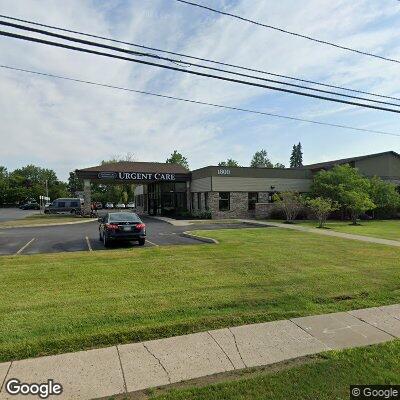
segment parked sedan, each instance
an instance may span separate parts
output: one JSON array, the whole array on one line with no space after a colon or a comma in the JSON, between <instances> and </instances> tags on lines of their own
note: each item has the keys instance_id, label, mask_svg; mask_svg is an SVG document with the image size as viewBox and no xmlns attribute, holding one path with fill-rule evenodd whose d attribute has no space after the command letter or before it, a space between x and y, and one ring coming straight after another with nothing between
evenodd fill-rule
<instances>
[{"instance_id":1,"label":"parked sedan","mask_svg":"<svg viewBox=\"0 0 400 400\"><path fill-rule=\"evenodd\" d=\"M135 208L135 203L133 202L129 202L128 204L127 202L126 208L132 208L130 209Z\"/></svg>"},{"instance_id":2,"label":"parked sedan","mask_svg":"<svg viewBox=\"0 0 400 400\"><path fill-rule=\"evenodd\" d=\"M20 206L20 209L25 210L38 210L40 209L40 205L36 202L29 202Z\"/></svg>"},{"instance_id":3,"label":"parked sedan","mask_svg":"<svg viewBox=\"0 0 400 400\"><path fill-rule=\"evenodd\" d=\"M107 209L111 209L115 207L114 206L113 203L109 202L108 201L105 205L106 210Z\"/></svg>"},{"instance_id":4,"label":"parked sedan","mask_svg":"<svg viewBox=\"0 0 400 400\"><path fill-rule=\"evenodd\" d=\"M146 226L140 219L137 214L130 212L111 212L99 219L99 238L103 243L105 247L109 246L111 242L124 241L137 241L141 247L145 244L146 232Z\"/></svg>"},{"instance_id":5,"label":"parked sedan","mask_svg":"<svg viewBox=\"0 0 400 400\"><path fill-rule=\"evenodd\" d=\"M119 209L124 208L125 208L125 204L123 203L120 203L116 204L115 208Z\"/></svg>"}]
</instances>

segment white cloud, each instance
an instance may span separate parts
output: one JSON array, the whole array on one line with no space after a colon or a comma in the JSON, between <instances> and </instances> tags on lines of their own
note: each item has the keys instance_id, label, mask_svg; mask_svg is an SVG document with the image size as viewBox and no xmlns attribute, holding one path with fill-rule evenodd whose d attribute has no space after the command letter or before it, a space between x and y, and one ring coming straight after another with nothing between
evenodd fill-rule
<instances>
[{"instance_id":1,"label":"white cloud","mask_svg":"<svg viewBox=\"0 0 400 400\"><path fill-rule=\"evenodd\" d=\"M55 169L62 178L75 168L93 165L114 154L132 152L141 160L163 161L175 147L187 155L193 167L199 167L231 157L247 164L256 148L266 148L274 162L287 160L292 144L302 139L308 162L383 150L399 146L396 138L355 135L329 128L317 128L307 125L182 103L4 70L0 70L0 107L2 114L0 161L11 169L32 162ZM159 0L101 3L73 0L64 3L62 8L56 0L14 2L9 0L0 0L2 13L78 30L241 65L390 94L395 94L400 82L399 65L354 54L244 23L176 3ZM0 37L0 63L30 69L205 101L247 107L352 125L373 126L377 129L398 130L397 118L387 114L351 108L269 91L126 62L88 55ZM395 25L387 22L399 18L399 9L388 2L308 0L301 3L291 0L276 2L248 2L224 3L230 11L264 22L345 45L400 58L400 48L394 40L397 34ZM222 7L221 3L208 1L211 6Z\"/></svg>"}]
</instances>

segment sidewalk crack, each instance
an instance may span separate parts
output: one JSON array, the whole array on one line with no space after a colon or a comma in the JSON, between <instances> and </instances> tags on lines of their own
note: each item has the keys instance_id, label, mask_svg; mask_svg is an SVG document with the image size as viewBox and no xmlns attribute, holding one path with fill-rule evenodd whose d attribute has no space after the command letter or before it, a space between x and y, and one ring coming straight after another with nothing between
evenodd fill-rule
<instances>
[{"instance_id":1,"label":"sidewalk crack","mask_svg":"<svg viewBox=\"0 0 400 400\"><path fill-rule=\"evenodd\" d=\"M246 368L247 368L247 364L245 363L240 351L238 345L235 334L233 332L231 329L232 328L227 327L229 328L227 328L232 335L234 340L237 351L242 361Z\"/></svg>"},{"instance_id":2,"label":"sidewalk crack","mask_svg":"<svg viewBox=\"0 0 400 400\"><path fill-rule=\"evenodd\" d=\"M117 351L119 361L122 375L124 385L125 393L129 392L127 390L127 386L124 372L121 359L118 346L115 346Z\"/></svg>"},{"instance_id":3,"label":"sidewalk crack","mask_svg":"<svg viewBox=\"0 0 400 400\"><path fill-rule=\"evenodd\" d=\"M397 339L398 338L394 335L379 327L375 325L370 323L361 317L358 317L352 314L348 313L346 313L354 317L360 321L365 323L370 326L384 333L385 333L395 339Z\"/></svg>"},{"instance_id":4,"label":"sidewalk crack","mask_svg":"<svg viewBox=\"0 0 400 400\"><path fill-rule=\"evenodd\" d=\"M221 350L225 355L229 361L233 368L234 369L236 369L234 364L231 359L220 344L218 342L212 335L209 330L208 332L207 330L207 332L209 335Z\"/></svg>"},{"instance_id":5,"label":"sidewalk crack","mask_svg":"<svg viewBox=\"0 0 400 400\"><path fill-rule=\"evenodd\" d=\"M167 377L170 384L172 383L171 380L170 376L167 370L158 357L150 351L148 347L143 343L142 343L144 347L148 352L148 353L156 359L158 363L164 371Z\"/></svg>"},{"instance_id":6,"label":"sidewalk crack","mask_svg":"<svg viewBox=\"0 0 400 400\"><path fill-rule=\"evenodd\" d=\"M6 373L3 381L0 387L0 393L2 392L3 388L4 385L7 379L9 373L11 369L13 362L14 361L11 361L8 369Z\"/></svg>"},{"instance_id":7,"label":"sidewalk crack","mask_svg":"<svg viewBox=\"0 0 400 400\"><path fill-rule=\"evenodd\" d=\"M318 342L328 350L334 350L329 346L321 339L319 339L313 335L308 331L298 324L292 319L287 320L291 322L304 332L310 337Z\"/></svg>"}]
</instances>

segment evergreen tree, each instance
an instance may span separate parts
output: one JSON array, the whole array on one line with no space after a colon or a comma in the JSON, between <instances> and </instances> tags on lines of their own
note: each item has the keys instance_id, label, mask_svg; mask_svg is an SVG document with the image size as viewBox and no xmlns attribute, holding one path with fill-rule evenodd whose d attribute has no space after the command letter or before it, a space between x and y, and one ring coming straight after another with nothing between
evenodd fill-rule
<instances>
[{"instance_id":1,"label":"evergreen tree","mask_svg":"<svg viewBox=\"0 0 400 400\"><path fill-rule=\"evenodd\" d=\"M293 145L290 160L290 168L294 168L301 167L303 164L303 156L301 143L300 142L296 145Z\"/></svg>"},{"instance_id":2,"label":"evergreen tree","mask_svg":"<svg viewBox=\"0 0 400 400\"><path fill-rule=\"evenodd\" d=\"M297 167L299 167L303 166L303 155L301 142L299 142L297 146Z\"/></svg>"}]
</instances>

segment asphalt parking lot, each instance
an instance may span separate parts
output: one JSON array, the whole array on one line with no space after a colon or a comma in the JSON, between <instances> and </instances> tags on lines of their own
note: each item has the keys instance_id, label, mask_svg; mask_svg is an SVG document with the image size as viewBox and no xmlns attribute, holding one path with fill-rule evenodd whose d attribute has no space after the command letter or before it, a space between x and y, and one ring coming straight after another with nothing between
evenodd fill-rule
<instances>
[{"instance_id":1,"label":"asphalt parking lot","mask_svg":"<svg viewBox=\"0 0 400 400\"><path fill-rule=\"evenodd\" d=\"M105 248L99 240L98 227L98 221L95 219L91 222L79 224L41 227L0 229L0 255L27 254L105 250ZM147 237L145 247L168 245L201 244L205 246L205 243L192 238L182 237L181 233L187 231L201 229L205 230L210 229L236 229L250 226L243 224L222 223L214 224L212 222L180 227L174 226L166 222L147 217L142 217L143 222L146 223L147 231ZM136 242L131 242L112 245L109 249L139 247Z\"/></svg>"},{"instance_id":2,"label":"asphalt parking lot","mask_svg":"<svg viewBox=\"0 0 400 400\"><path fill-rule=\"evenodd\" d=\"M0 222L13 221L13 220L22 219L30 215L38 214L41 212L38 210L23 210L16 208L1 208L0 211Z\"/></svg>"}]
</instances>

